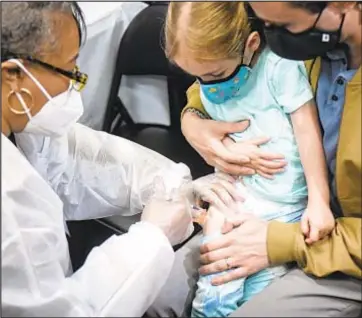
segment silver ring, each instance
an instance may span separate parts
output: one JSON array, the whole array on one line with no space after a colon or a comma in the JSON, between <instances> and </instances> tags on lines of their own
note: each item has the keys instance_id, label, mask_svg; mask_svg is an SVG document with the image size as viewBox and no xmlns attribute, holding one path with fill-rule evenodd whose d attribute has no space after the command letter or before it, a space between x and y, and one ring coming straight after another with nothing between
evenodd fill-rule
<instances>
[{"instance_id":1,"label":"silver ring","mask_svg":"<svg viewBox=\"0 0 362 318\"><path fill-rule=\"evenodd\" d=\"M228 270L231 269L231 266L229 262L230 258L226 258L225 261L226 265Z\"/></svg>"}]
</instances>

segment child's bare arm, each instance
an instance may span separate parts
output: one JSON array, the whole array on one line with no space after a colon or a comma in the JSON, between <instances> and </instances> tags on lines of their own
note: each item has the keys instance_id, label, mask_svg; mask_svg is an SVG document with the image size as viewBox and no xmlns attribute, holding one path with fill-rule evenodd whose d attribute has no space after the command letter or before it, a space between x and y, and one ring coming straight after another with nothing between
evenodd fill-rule
<instances>
[{"instance_id":1,"label":"child's bare arm","mask_svg":"<svg viewBox=\"0 0 362 318\"><path fill-rule=\"evenodd\" d=\"M315 223L324 223L315 226L320 229L319 237L321 237L330 232L334 226L334 219L329 207L330 196L329 191L328 177L326 163L324 153L320 128L316 106L312 99L297 110L291 114L292 123L300 154L302 163L305 173L308 189L308 208L307 212L310 216L317 215L321 216L319 221ZM303 232L308 236L312 237L312 241L318 240L316 233L308 232L313 230L304 225Z\"/></svg>"},{"instance_id":2,"label":"child's bare arm","mask_svg":"<svg viewBox=\"0 0 362 318\"><path fill-rule=\"evenodd\" d=\"M317 111L316 106L313 100L312 100L291 114L292 123L306 177L308 188L308 192L309 200L321 200L329 204L329 193L328 178L324 152L322 144L322 140Z\"/></svg>"},{"instance_id":3,"label":"child's bare arm","mask_svg":"<svg viewBox=\"0 0 362 318\"><path fill-rule=\"evenodd\" d=\"M222 234L224 225L226 219L224 214L216 207L212 205L211 205L208 211L203 227L203 231L204 235L209 236Z\"/></svg>"}]
</instances>

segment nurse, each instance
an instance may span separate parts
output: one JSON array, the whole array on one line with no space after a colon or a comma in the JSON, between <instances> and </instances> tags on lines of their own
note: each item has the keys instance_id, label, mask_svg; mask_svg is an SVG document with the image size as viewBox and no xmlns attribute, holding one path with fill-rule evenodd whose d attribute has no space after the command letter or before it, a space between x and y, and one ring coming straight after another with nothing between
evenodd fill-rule
<instances>
[{"instance_id":1,"label":"nurse","mask_svg":"<svg viewBox=\"0 0 362 318\"><path fill-rule=\"evenodd\" d=\"M191 180L189 169L181 164L176 164L158 154L123 139L93 130L76 123L83 111L80 92L87 82L87 76L77 68L76 62L85 29L81 10L75 2L8 2L1 4L2 22L1 62L2 72L2 157L2 238L2 313L6 316L60 317L141 316L154 299L166 280L174 262L173 245L181 242L193 232L192 221L187 202L176 194L179 187ZM65 221L106 217L114 214L129 215L143 212L141 221L131 227L126 235L112 237L91 251L83 267L74 273L71 269L67 242ZM7 138L14 134L17 147Z\"/></svg>"}]
</instances>

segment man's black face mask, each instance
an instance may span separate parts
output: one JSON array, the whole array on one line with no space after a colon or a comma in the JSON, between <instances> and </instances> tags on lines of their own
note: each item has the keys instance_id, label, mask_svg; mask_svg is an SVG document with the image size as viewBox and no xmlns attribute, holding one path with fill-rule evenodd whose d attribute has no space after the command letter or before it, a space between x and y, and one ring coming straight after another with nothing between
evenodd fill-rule
<instances>
[{"instance_id":1,"label":"man's black face mask","mask_svg":"<svg viewBox=\"0 0 362 318\"><path fill-rule=\"evenodd\" d=\"M323 11L323 9L319 14L314 24L311 28L300 33L295 34L290 32L283 27L273 26L264 26L264 34L268 45L274 53L284 58L292 60L306 60L313 59L319 56L323 56L329 51L333 50L339 43L345 15L343 15L338 29L334 31L325 31L319 30L316 26Z\"/></svg>"}]
</instances>

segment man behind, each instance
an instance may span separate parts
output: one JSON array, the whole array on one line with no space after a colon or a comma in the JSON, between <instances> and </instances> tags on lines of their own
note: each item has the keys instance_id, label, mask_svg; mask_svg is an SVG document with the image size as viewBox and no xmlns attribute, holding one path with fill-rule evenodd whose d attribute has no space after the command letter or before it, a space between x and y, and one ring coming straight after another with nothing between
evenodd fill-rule
<instances>
[{"instance_id":1,"label":"man behind","mask_svg":"<svg viewBox=\"0 0 362 318\"><path fill-rule=\"evenodd\" d=\"M215 283L220 284L250 275L271 265L277 265L295 261L299 266L230 315L236 317L356 317L361 311L361 101L361 63L362 53L361 4L356 2L294 2L250 2L251 6L257 16L265 22L265 35L269 45L274 52L285 58L305 61L315 93L323 135L323 144L329 170L330 189L332 198L331 206L337 218L336 227L330 236L321 241L311 245L306 244L298 224L283 224L275 221L267 223L255 218L250 218L217 241L201 246L201 261L204 265L200 269L201 275L211 274L224 270L225 259L232 262L235 274L226 275ZM199 97L199 86L195 83L188 91L189 102L182 118L182 129L186 138L208 163L227 173L236 174L254 173L251 165L245 166L240 165L240 159L221 143L226 134L244 130L240 124L222 123L200 118L204 110ZM197 255L197 237L179 251L169 280L148 314L162 316L180 316L189 315L190 302L197 277L198 264Z\"/></svg>"}]
</instances>

